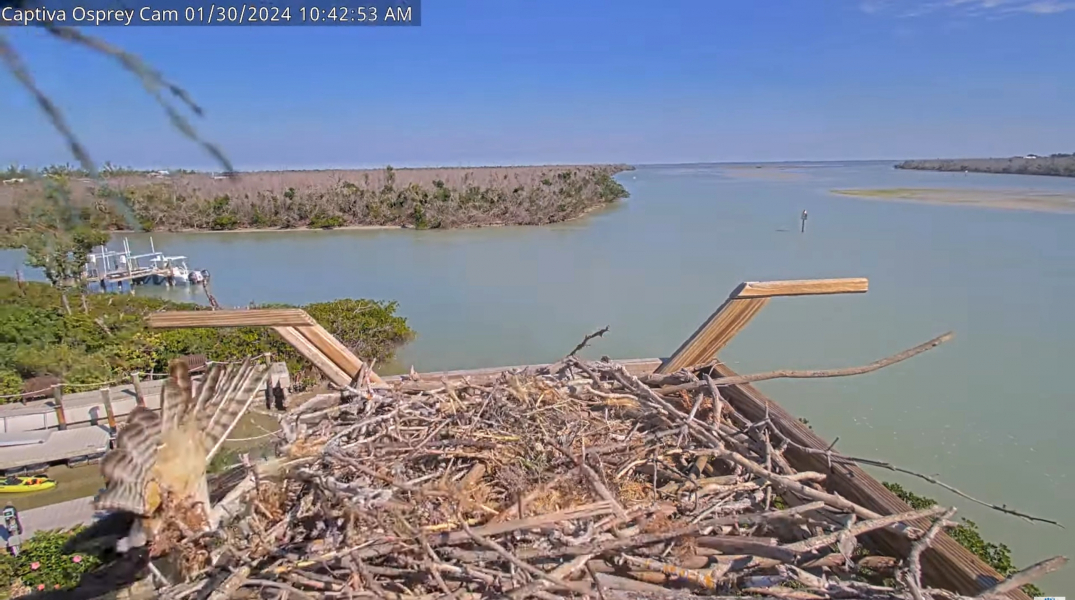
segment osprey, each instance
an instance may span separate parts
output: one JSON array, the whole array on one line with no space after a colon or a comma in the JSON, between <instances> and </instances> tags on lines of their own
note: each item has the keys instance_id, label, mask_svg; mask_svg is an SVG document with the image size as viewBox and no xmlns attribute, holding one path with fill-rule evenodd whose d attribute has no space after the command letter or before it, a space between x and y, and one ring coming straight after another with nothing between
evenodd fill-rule
<instances>
[{"instance_id":1,"label":"osprey","mask_svg":"<svg viewBox=\"0 0 1075 600\"><path fill-rule=\"evenodd\" d=\"M117 435L114 448L102 459L100 468L106 484L94 501L95 510L133 513L137 517L127 538L120 541L117 550L123 552L151 541L151 554L157 555L168 551L156 543L163 527L177 526L184 534L203 532L217 528L210 507L206 468L257 395L264 390L268 376L268 365L247 359L240 364L211 363L195 396L189 368L185 362L174 359L169 366L169 376L162 389L160 415L139 405L130 413L126 424Z\"/></svg>"}]
</instances>

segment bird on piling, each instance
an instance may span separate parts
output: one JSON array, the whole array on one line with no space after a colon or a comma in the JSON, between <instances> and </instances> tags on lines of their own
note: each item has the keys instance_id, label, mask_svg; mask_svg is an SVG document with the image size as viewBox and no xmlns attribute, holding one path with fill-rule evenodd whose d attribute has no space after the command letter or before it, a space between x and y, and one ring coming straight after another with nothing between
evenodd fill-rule
<instances>
[{"instance_id":1,"label":"bird on piling","mask_svg":"<svg viewBox=\"0 0 1075 600\"><path fill-rule=\"evenodd\" d=\"M217 528L219 522L211 512L206 468L258 394L264 390L268 374L268 365L248 359L239 364L211 363L195 396L189 368L183 360L172 361L161 395L161 411L159 415L143 407L136 407L116 437L115 447L101 461L101 472L107 485L94 500L95 510L134 514L135 519L128 535L120 540L117 549L120 553L149 544L150 557L169 553L183 538Z\"/></svg>"}]
</instances>

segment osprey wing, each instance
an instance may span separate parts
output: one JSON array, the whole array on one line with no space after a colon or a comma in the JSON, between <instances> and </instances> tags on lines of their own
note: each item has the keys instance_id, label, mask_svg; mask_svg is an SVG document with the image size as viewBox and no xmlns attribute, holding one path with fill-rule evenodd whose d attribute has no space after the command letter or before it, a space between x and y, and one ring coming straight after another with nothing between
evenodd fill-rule
<instances>
[{"instance_id":1,"label":"osprey wing","mask_svg":"<svg viewBox=\"0 0 1075 600\"><path fill-rule=\"evenodd\" d=\"M155 510L146 494L147 479L155 461L162 430L160 417L145 407L136 407L128 416L128 421L117 435L114 449L104 456L99 466L106 485L94 500L96 510L119 510L147 516Z\"/></svg>"}]
</instances>

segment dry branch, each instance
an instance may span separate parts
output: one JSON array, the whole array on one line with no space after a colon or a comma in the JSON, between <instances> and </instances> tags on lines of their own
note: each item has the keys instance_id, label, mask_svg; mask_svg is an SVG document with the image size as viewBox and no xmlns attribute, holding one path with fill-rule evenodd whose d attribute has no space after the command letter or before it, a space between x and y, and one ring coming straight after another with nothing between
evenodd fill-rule
<instances>
[{"instance_id":1,"label":"dry branch","mask_svg":"<svg viewBox=\"0 0 1075 600\"><path fill-rule=\"evenodd\" d=\"M948 332L924 343L886 358L862 366L832 369L804 370L779 370L760 373L713 379L712 383L718 386L725 386L751 383L780 378L819 378L842 377L868 373L904 361L934 348L954 338L954 332ZM661 387L658 391L663 394L667 394L682 391L691 391L709 385L705 382L693 382L688 384Z\"/></svg>"}]
</instances>

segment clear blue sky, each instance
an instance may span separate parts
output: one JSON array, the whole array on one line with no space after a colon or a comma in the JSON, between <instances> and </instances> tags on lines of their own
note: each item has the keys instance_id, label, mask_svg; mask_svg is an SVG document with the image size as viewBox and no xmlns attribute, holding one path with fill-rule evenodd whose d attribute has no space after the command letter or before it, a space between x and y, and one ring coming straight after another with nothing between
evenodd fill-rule
<instances>
[{"instance_id":1,"label":"clear blue sky","mask_svg":"<svg viewBox=\"0 0 1075 600\"><path fill-rule=\"evenodd\" d=\"M1008 155L1075 151L1075 3L1065 0L674 0L665 3L621 0L425 0L421 28L101 28L89 31L140 55L188 89L208 113L195 124L206 138L221 144L240 169L607 162L635 163ZM212 167L205 153L173 131L166 117L133 78L111 61L46 38L41 31L4 31L29 62L43 88L53 95L97 160L144 167ZM0 163L44 164L71 160L64 147L25 92L4 72L0 79Z\"/></svg>"}]
</instances>

